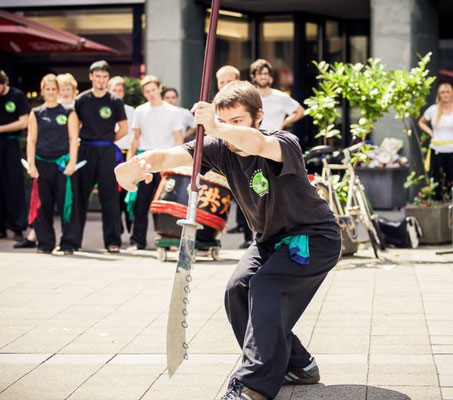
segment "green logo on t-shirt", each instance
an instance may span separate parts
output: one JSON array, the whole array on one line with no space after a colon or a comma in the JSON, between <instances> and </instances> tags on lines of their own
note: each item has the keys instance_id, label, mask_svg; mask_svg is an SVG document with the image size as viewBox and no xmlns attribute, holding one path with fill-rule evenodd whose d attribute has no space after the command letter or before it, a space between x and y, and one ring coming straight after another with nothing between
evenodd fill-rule
<instances>
[{"instance_id":1,"label":"green logo on t-shirt","mask_svg":"<svg viewBox=\"0 0 453 400\"><path fill-rule=\"evenodd\" d=\"M67 116L63 114L59 114L56 118L56 120L57 124L61 125L65 125L67 124L67 120L68 120Z\"/></svg>"},{"instance_id":2,"label":"green logo on t-shirt","mask_svg":"<svg viewBox=\"0 0 453 400\"><path fill-rule=\"evenodd\" d=\"M14 102L10 101L9 101L5 103L5 108L7 112L11 113L15 111L16 109L16 104Z\"/></svg>"},{"instance_id":3,"label":"green logo on t-shirt","mask_svg":"<svg viewBox=\"0 0 453 400\"><path fill-rule=\"evenodd\" d=\"M255 171L250 181L250 187L261 197L263 196L269 192L269 183L268 179L264 176L262 171L260 170L256 170L258 171Z\"/></svg>"},{"instance_id":4,"label":"green logo on t-shirt","mask_svg":"<svg viewBox=\"0 0 453 400\"><path fill-rule=\"evenodd\" d=\"M107 119L111 117L112 115L112 111L110 107L106 106L103 106L99 111L100 116L104 119Z\"/></svg>"}]
</instances>

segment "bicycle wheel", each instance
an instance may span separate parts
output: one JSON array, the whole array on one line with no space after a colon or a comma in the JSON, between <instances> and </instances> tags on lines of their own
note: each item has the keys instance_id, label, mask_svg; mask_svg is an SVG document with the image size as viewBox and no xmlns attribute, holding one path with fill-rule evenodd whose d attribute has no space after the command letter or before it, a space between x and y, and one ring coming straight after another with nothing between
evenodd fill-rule
<instances>
[{"instance_id":1,"label":"bicycle wheel","mask_svg":"<svg viewBox=\"0 0 453 400\"><path fill-rule=\"evenodd\" d=\"M379 251L382 246L381 241L375 227L371 213L367 205L365 196L363 191L360 186L360 183L358 182L354 191L354 196L355 200L360 207L361 215L364 224L368 234L369 238L371 244L376 258L379 258Z\"/></svg>"}]
</instances>

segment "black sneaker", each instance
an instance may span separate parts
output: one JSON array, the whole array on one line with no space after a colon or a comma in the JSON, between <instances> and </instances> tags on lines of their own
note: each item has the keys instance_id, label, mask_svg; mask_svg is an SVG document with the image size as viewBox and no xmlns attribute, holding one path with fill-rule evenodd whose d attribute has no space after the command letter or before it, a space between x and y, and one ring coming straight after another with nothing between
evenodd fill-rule
<instances>
[{"instance_id":1,"label":"black sneaker","mask_svg":"<svg viewBox=\"0 0 453 400\"><path fill-rule=\"evenodd\" d=\"M226 233L231 234L238 233L242 233L244 232L244 228L242 226L238 225L235 225L237 226L231 228L226 231Z\"/></svg>"},{"instance_id":2,"label":"black sneaker","mask_svg":"<svg viewBox=\"0 0 453 400\"><path fill-rule=\"evenodd\" d=\"M286 373L283 381L283 385L302 385L315 384L319 382L320 378L319 369L314 358L312 358L312 361L307 367L298 369L294 369Z\"/></svg>"},{"instance_id":3,"label":"black sneaker","mask_svg":"<svg viewBox=\"0 0 453 400\"><path fill-rule=\"evenodd\" d=\"M31 241L27 239L23 239L23 240L13 245L13 248L34 248L36 247L36 243L35 241Z\"/></svg>"},{"instance_id":4,"label":"black sneaker","mask_svg":"<svg viewBox=\"0 0 453 400\"><path fill-rule=\"evenodd\" d=\"M246 241L240 245L239 248L240 249L246 249L250 247L250 245L254 242L252 241Z\"/></svg>"},{"instance_id":5,"label":"black sneaker","mask_svg":"<svg viewBox=\"0 0 453 400\"><path fill-rule=\"evenodd\" d=\"M241 382L234 378L230 383L230 384L226 393L220 400L268 400L266 397L248 388Z\"/></svg>"}]
</instances>

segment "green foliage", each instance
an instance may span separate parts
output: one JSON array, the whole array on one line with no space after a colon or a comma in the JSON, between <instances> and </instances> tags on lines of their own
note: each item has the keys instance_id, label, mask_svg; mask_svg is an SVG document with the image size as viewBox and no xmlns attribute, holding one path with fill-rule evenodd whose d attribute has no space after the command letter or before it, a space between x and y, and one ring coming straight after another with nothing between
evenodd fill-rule
<instances>
[{"instance_id":1,"label":"green foliage","mask_svg":"<svg viewBox=\"0 0 453 400\"><path fill-rule=\"evenodd\" d=\"M124 77L125 81L125 95L124 100L126 104L130 105L134 108L146 102L146 99L144 98L141 90L140 81L138 78Z\"/></svg>"},{"instance_id":2,"label":"green foliage","mask_svg":"<svg viewBox=\"0 0 453 400\"><path fill-rule=\"evenodd\" d=\"M351 106L359 108L362 116L357 123L351 124L350 129L353 139L365 140L367 136L374 128L375 123L393 107L396 111L396 118L417 117L421 109L426 103L426 98L436 77L428 77L429 72L426 67L432 53L427 53L416 66L408 72L400 70L386 70L380 60L370 58L365 66L361 63L353 64L335 63L331 65L323 61L319 63L314 62L318 70L319 90L313 89L313 95L303 102L308 106L306 113L312 116L315 124L320 128L317 137L339 137L339 131L335 127L335 121L339 116L336 108L340 103L341 98L348 100ZM406 134L410 134L408 129Z\"/></svg>"},{"instance_id":3,"label":"green foliage","mask_svg":"<svg viewBox=\"0 0 453 400\"><path fill-rule=\"evenodd\" d=\"M340 202L343 206L343 207L346 206L347 202L349 188L349 184L348 175L344 174L342 178L340 175L332 175L332 186L336 193Z\"/></svg>"},{"instance_id":4,"label":"green foliage","mask_svg":"<svg viewBox=\"0 0 453 400\"><path fill-rule=\"evenodd\" d=\"M436 78L428 76L429 72L426 68L432 54L431 52L420 58L417 67L412 68L409 72L398 70L393 70L389 72L393 83L391 87L392 105L396 111L396 118L401 119L411 117L416 118L419 116L421 108L426 105L426 98L430 93L432 85Z\"/></svg>"},{"instance_id":5,"label":"green foliage","mask_svg":"<svg viewBox=\"0 0 453 400\"><path fill-rule=\"evenodd\" d=\"M415 198L412 204L419 206L428 206L432 205L436 203L432 198L434 196L436 187L438 186L438 182L431 182L430 179L423 175L416 176L416 172L412 171L407 178L404 184L404 188L408 188L412 186L416 186L422 184L424 184Z\"/></svg>"}]
</instances>

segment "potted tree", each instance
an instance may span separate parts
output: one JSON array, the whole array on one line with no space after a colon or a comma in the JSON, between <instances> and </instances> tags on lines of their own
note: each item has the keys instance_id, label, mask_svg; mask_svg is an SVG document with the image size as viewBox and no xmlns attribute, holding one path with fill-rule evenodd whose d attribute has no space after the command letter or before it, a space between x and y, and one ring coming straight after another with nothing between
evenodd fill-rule
<instances>
[{"instance_id":1,"label":"potted tree","mask_svg":"<svg viewBox=\"0 0 453 400\"><path fill-rule=\"evenodd\" d=\"M307 113L313 117L315 125L319 126L320 130L317 137L323 137L325 143L330 138L340 137L339 131L335 126L335 121L338 116L337 108L340 103L340 98L346 99L352 107L360 109L361 116L357 122L350 125L351 139L364 141L372 131L376 122L380 118L392 108L396 109L396 117L403 121L405 132L411 135L413 123L413 118L419 114L420 109L425 103L425 98L435 78L427 77L426 65L431 57L429 53L419 63L417 67L408 72L400 70L386 70L379 60L369 59L367 65L337 63L330 65L324 62L316 64L319 71L320 89L314 91L314 95L305 101L307 107ZM379 168L369 168L369 155L372 148L365 146L356 157L356 170L366 190L368 196L373 207L379 209L390 209L403 207L407 201L407 191L401 189L410 170L407 166L393 163L385 169L381 163ZM421 149L420 143L416 148ZM418 154L414 150L411 154Z\"/></svg>"}]
</instances>

